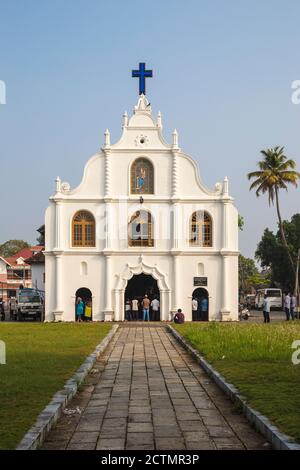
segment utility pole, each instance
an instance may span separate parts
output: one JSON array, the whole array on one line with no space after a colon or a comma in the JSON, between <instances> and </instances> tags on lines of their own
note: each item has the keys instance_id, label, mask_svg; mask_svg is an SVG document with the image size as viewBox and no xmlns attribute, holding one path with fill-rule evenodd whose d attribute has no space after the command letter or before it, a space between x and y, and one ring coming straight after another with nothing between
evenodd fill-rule
<instances>
[{"instance_id":1,"label":"utility pole","mask_svg":"<svg viewBox=\"0 0 300 470\"><path fill-rule=\"evenodd\" d=\"M300 312L300 301L299 282L299 272L300 254L300 249L299 247L298 252L296 266L295 283L294 294L297 300L297 317L299 320Z\"/></svg>"}]
</instances>

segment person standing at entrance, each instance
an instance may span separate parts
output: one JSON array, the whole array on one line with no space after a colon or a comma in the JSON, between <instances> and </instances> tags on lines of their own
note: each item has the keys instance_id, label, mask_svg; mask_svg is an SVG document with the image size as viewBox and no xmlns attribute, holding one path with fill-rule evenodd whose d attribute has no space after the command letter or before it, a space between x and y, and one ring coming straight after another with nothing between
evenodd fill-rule
<instances>
[{"instance_id":1,"label":"person standing at entrance","mask_svg":"<svg viewBox=\"0 0 300 470\"><path fill-rule=\"evenodd\" d=\"M151 303L152 310L153 314L153 320L155 321L159 321L159 313L160 303L159 301L155 296L153 300Z\"/></svg>"},{"instance_id":2,"label":"person standing at entrance","mask_svg":"<svg viewBox=\"0 0 300 470\"><path fill-rule=\"evenodd\" d=\"M290 317L291 298L289 293L287 293L284 300L284 304L286 316L286 320L289 321Z\"/></svg>"},{"instance_id":3,"label":"person standing at entrance","mask_svg":"<svg viewBox=\"0 0 300 470\"><path fill-rule=\"evenodd\" d=\"M193 298L192 301L192 320L195 321L199 318L197 318L198 306L198 302L196 298Z\"/></svg>"},{"instance_id":4,"label":"person standing at entrance","mask_svg":"<svg viewBox=\"0 0 300 470\"><path fill-rule=\"evenodd\" d=\"M263 304L263 309L264 323L269 323L270 321L270 301L266 294L264 297Z\"/></svg>"},{"instance_id":5,"label":"person standing at entrance","mask_svg":"<svg viewBox=\"0 0 300 470\"><path fill-rule=\"evenodd\" d=\"M132 319L131 316L131 303L129 299L126 300L125 309L125 320L130 321Z\"/></svg>"},{"instance_id":6,"label":"person standing at entrance","mask_svg":"<svg viewBox=\"0 0 300 470\"><path fill-rule=\"evenodd\" d=\"M76 321L81 322L82 322L82 318L84 313L84 304L83 300L79 297L78 297L76 305Z\"/></svg>"},{"instance_id":7,"label":"person standing at entrance","mask_svg":"<svg viewBox=\"0 0 300 470\"><path fill-rule=\"evenodd\" d=\"M143 311L143 320L146 321L146 316L148 321L149 321L149 313L150 301L147 295L148 294L146 294L143 299L142 303Z\"/></svg>"},{"instance_id":8,"label":"person standing at entrance","mask_svg":"<svg viewBox=\"0 0 300 470\"><path fill-rule=\"evenodd\" d=\"M201 320L204 321L208 320L208 299L205 297L204 296L201 300Z\"/></svg>"},{"instance_id":9,"label":"person standing at entrance","mask_svg":"<svg viewBox=\"0 0 300 470\"><path fill-rule=\"evenodd\" d=\"M138 319L139 304L138 300L134 297L134 299L132 301L132 316L133 320L137 321Z\"/></svg>"}]
</instances>

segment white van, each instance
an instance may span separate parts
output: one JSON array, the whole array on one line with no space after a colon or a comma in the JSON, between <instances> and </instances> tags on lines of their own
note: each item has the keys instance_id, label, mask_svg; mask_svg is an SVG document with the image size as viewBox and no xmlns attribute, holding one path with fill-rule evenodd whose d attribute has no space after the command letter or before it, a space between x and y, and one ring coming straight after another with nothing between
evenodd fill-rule
<instances>
[{"instance_id":1,"label":"white van","mask_svg":"<svg viewBox=\"0 0 300 470\"><path fill-rule=\"evenodd\" d=\"M277 288L268 288L266 289L262 289L258 290L256 296L255 301L255 305L256 309L261 309L263 305L263 300L265 295L267 296L270 302L270 308L282 310L282 290Z\"/></svg>"}]
</instances>

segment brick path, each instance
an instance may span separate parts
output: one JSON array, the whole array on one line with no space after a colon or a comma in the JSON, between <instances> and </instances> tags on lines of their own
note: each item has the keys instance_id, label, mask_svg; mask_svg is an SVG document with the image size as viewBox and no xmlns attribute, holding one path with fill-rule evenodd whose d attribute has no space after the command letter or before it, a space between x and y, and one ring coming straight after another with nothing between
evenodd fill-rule
<instances>
[{"instance_id":1,"label":"brick path","mask_svg":"<svg viewBox=\"0 0 300 470\"><path fill-rule=\"evenodd\" d=\"M208 377L198 365L162 326L148 327L125 327L120 328L105 353L98 361L81 390L68 406L69 411L78 408L83 412L72 415L64 414L43 444L43 449L82 449L115 450L120 449L134 450L227 449L266 449L270 448L266 440L254 431L243 416L237 413L229 400Z\"/></svg>"}]
</instances>

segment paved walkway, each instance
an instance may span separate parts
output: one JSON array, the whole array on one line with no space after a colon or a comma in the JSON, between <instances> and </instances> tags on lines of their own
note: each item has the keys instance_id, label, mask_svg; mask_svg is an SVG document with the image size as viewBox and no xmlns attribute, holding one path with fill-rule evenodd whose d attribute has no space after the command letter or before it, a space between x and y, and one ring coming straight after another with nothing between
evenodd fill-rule
<instances>
[{"instance_id":1,"label":"paved walkway","mask_svg":"<svg viewBox=\"0 0 300 470\"><path fill-rule=\"evenodd\" d=\"M86 381L85 385L69 405L66 412L49 435L43 446L44 449L58 449L141 450L224 449L266 449L270 448L266 440L254 431L243 416L237 413L229 400L208 377L200 367L162 326L143 327L121 327L106 351L100 358ZM80 412L76 412L77 406Z\"/></svg>"}]
</instances>

